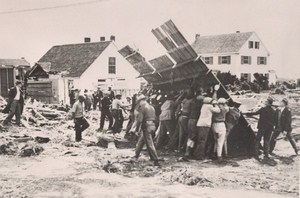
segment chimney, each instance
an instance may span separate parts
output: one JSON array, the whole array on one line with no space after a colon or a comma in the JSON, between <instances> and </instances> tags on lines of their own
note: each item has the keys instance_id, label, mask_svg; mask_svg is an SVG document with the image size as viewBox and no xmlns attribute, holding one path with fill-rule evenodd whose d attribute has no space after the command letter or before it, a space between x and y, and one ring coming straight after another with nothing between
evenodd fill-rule
<instances>
[{"instance_id":1,"label":"chimney","mask_svg":"<svg viewBox=\"0 0 300 198\"><path fill-rule=\"evenodd\" d=\"M105 37L101 36L103 37L100 37L100 41L105 41Z\"/></svg>"},{"instance_id":2,"label":"chimney","mask_svg":"<svg viewBox=\"0 0 300 198\"><path fill-rule=\"evenodd\" d=\"M91 38L89 37L85 37L84 39L84 43L90 43L91 42Z\"/></svg>"},{"instance_id":3,"label":"chimney","mask_svg":"<svg viewBox=\"0 0 300 198\"><path fill-rule=\"evenodd\" d=\"M110 41L115 41L115 37L116 36L112 35L111 34Z\"/></svg>"},{"instance_id":4,"label":"chimney","mask_svg":"<svg viewBox=\"0 0 300 198\"><path fill-rule=\"evenodd\" d=\"M195 34L195 39L197 40L200 36L200 34Z\"/></svg>"},{"instance_id":5,"label":"chimney","mask_svg":"<svg viewBox=\"0 0 300 198\"><path fill-rule=\"evenodd\" d=\"M236 31L236 33L240 33L240 31Z\"/></svg>"}]
</instances>

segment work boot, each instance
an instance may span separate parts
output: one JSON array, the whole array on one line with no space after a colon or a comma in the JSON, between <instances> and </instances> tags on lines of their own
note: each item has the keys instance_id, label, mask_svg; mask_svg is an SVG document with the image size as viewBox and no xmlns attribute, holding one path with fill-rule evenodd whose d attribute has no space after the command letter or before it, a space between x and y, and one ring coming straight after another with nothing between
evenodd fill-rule
<instances>
[{"instance_id":1,"label":"work boot","mask_svg":"<svg viewBox=\"0 0 300 198\"><path fill-rule=\"evenodd\" d=\"M152 165L160 167L161 166L158 161L154 161L154 164Z\"/></svg>"}]
</instances>

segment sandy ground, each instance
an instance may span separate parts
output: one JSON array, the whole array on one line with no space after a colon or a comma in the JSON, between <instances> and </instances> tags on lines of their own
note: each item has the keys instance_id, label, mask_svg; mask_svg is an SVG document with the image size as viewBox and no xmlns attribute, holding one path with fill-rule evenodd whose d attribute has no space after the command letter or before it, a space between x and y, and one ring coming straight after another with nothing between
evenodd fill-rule
<instances>
[{"instance_id":1,"label":"sandy ground","mask_svg":"<svg viewBox=\"0 0 300 198\"><path fill-rule=\"evenodd\" d=\"M154 167L148 159L146 150L139 160L133 160L134 148L117 149L111 143L107 149L95 146L88 146L90 141L96 141L98 135L95 131L97 127L97 119L92 118L91 128L84 133L85 142L78 144L73 144L74 134L73 129L67 125L72 125L72 121L68 121L62 126L48 126L41 128L17 128L13 126L6 132L0 133L1 140L11 141L11 135L23 135L48 137L52 140L45 144L39 144L45 149L40 155L29 157L21 157L17 154L11 155L0 155L0 197L185 197L205 197L209 198L226 197L268 197L272 198L287 197L299 197L299 156L294 156L294 152L288 141L282 139L278 141L275 151L276 155L271 157L278 163L275 167L261 164L254 159L243 158L230 159L225 163L220 165L209 160L200 162L192 160L188 162L177 162L180 154L160 153L158 154L165 159L161 167ZM15 143L18 148L24 147L25 143ZM296 145L300 147L299 141ZM294 107L293 111L298 112Z\"/></svg>"}]
</instances>

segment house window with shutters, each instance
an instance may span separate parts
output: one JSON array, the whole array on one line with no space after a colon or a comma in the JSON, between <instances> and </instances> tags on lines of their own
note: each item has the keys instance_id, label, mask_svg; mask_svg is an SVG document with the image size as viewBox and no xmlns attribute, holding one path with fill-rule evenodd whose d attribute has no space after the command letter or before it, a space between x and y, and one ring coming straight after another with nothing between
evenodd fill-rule
<instances>
[{"instance_id":1,"label":"house window with shutters","mask_svg":"<svg viewBox=\"0 0 300 198\"><path fill-rule=\"evenodd\" d=\"M251 64L251 56L241 56L241 64Z\"/></svg>"},{"instance_id":2,"label":"house window with shutters","mask_svg":"<svg viewBox=\"0 0 300 198\"><path fill-rule=\"evenodd\" d=\"M249 49L252 49L253 47L253 41L249 41L248 46L249 44Z\"/></svg>"},{"instance_id":3,"label":"house window with shutters","mask_svg":"<svg viewBox=\"0 0 300 198\"><path fill-rule=\"evenodd\" d=\"M109 57L108 69L108 73L111 74L116 74L116 58L114 57Z\"/></svg>"},{"instance_id":4,"label":"house window with shutters","mask_svg":"<svg viewBox=\"0 0 300 198\"><path fill-rule=\"evenodd\" d=\"M259 49L260 42L259 44L259 42L255 42L255 49Z\"/></svg>"},{"instance_id":5,"label":"house window with shutters","mask_svg":"<svg viewBox=\"0 0 300 198\"><path fill-rule=\"evenodd\" d=\"M231 56L219 56L218 59L218 64L231 64Z\"/></svg>"},{"instance_id":6,"label":"house window with shutters","mask_svg":"<svg viewBox=\"0 0 300 198\"><path fill-rule=\"evenodd\" d=\"M212 65L213 63L213 57L205 57L203 58L205 63L205 64L209 64Z\"/></svg>"},{"instance_id":7,"label":"house window with shutters","mask_svg":"<svg viewBox=\"0 0 300 198\"><path fill-rule=\"evenodd\" d=\"M267 63L267 57L257 57L257 65L266 65Z\"/></svg>"}]
</instances>

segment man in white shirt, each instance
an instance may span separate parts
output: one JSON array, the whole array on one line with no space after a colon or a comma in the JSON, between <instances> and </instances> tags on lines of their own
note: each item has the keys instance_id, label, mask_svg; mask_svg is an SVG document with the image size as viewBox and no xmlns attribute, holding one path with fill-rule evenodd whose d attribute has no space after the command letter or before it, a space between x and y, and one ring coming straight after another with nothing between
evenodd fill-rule
<instances>
[{"instance_id":1,"label":"man in white shirt","mask_svg":"<svg viewBox=\"0 0 300 198\"><path fill-rule=\"evenodd\" d=\"M121 99L122 97L119 93L113 101L112 104L112 115L114 119L113 129L113 133L120 133L123 127L124 118L122 113L122 109L125 107L129 106L131 105L124 105Z\"/></svg>"},{"instance_id":2,"label":"man in white shirt","mask_svg":"<svg viewBox=\"0 0 300 198\"><path fill-rule=\"evenodd\" d=\"M72 114L72 118L74 119L75 127L75 140L78 142L82 140L82 132L89 127L89 123L87 121L84 117L84 107L83 109L84 96L80 95L77 102L75 102L71 110L70 111Z\"/></svg>"}]
</instances>

